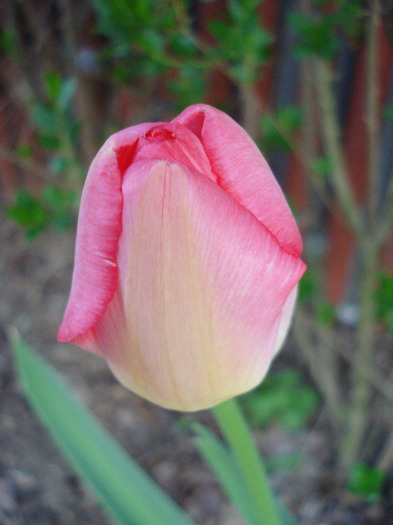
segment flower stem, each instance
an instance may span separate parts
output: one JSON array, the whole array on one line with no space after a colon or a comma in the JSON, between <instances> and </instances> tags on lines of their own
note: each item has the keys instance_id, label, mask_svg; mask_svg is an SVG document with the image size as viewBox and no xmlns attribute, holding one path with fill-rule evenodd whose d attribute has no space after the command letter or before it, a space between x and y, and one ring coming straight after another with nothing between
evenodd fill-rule
<instances>
[{"instance_id":1,"label":"flower stem","mask_svg":"<svg viewBox=\"0 0 393 525\"><path fill-rule=\"evenodd\" d=\"M279 525L280 521L278 517L277 510L267 477L266 469L253 439L249 428L245 420L236 399L231 399L217 406L212 409L216 420L224 437L237 461L254 503L255 509L259 516L261 525Z\"/></svg>"}]
</instances>

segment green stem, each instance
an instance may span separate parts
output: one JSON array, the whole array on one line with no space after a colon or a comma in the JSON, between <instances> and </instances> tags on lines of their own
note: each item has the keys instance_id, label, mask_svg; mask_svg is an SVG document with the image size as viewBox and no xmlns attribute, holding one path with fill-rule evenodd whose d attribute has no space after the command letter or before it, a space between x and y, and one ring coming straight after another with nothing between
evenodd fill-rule
<instances>
[{"instance_id":1,"label":"green stem","mask_svg":"<svg viewBox=\"0 0 393 525\"><path fill-rule=\"evenodd\" d=\"M261 525L278 525L280 524L275 503L270 487L265 467L244 417L236 400L231 399L213 408L212 410L222 433L239 465L240 469L247 484L257 512L260 518Z\"/></svg>"}]
</instances>

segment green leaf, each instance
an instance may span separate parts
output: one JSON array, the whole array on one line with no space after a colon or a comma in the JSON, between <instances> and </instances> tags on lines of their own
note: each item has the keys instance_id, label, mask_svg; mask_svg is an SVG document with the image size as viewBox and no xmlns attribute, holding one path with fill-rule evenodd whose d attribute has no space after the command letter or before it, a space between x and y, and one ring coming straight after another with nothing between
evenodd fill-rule
<instances>
[{"instance_id":1,"label":"green leaf","mask_svg":"<svg viewBox=\"0 0 393 525\"><path fill-rule=\"evenodd\" d=\"M75 193L71 191L65 191L55 186L51 185L45 187L43 191L43 200L47 205L51 213L51 220L54 227L59 231L63 231L71 226L73 219L73 212L77 199Z\"/></svg>"},{"instance_id":2,"label":"green leaf","mask_svg":"<svg viewBox=\"0 0 393 525\"><path fill-rule=\"evenodd\" d=\"M233 455L221 441L203 425L197 423L192 426L196 434L195 443L200 453L211 468L228 498L230 499L245 519L248 525L261 525L258 513L255 511L252 499L238 464ZM284 525L299 525L288 509L277 499L275 501L280 522Z\"/></svg>"},{"instance_id":3,"label":"green leaf","mask_svg":"<svg viewBox=\"0 0 393 525\"><path fill-rule=\"evenodd\" d=\"M27 143L22 143L17 146L17 154L21 159L26 160L30 159L32 156L32 147Z\"/></svg>"},{"instance_id":4,"label":"green leaf","mask_svg":"<svg viewBox=\"0 0 393 525\"><path fill-rule=\"evenodd\" d=\"M299 290L298 299L299 303L303 303L310 302L316 294L318 289L316 281L317 280L315 275L313 275L313 272L307 271L304 275L300 281L299 286ZM319 275L318 278L319 280Z\"/></svg>"},{"instance_id":5,"label":"green leaf","mask_svg":"<svg viewBox=\"0 0 393 525\"><path fill-rule=\"evenodd\" d=\"M39 135L38 140L41 146L45 148L50 151L55 151L59 149L60 147L60 142L58 137L54 135L44 133Z\"/></svg>"},{"instance_id":6,"label":"green leaf","mask_svg":"<svg viewBox=\"0 0 393 525\"><path fill-rule=\"evenodd\" d=\"M303 112L299 107L291 105L286 105L280 107L277 112L277 117L280 127L283 127L286 131L291 132L295 131L301 124L303 120Z\"/></svg>"},{"instance_id":7,"label":"green leaf","mask_svg":"<svg viewBox=\"0 0 393 525\"><path fill-rule=\"evenodd\" d=\"M245 518L247 523L251 525L259 525L259 518L254 508L253 501L245 483L240 470L233 456L220 440L215 436L205 427L199 424L194 424L193 428L196 434L195 443L200 453L213 471L224 491L240 512Z\"/></svg>"},{"instance_id":8,"label":"green leaf","mask_svg":"<svg viewBox=\"0 0 393 525\"><path fill-rule=\"evenodd\" d=\"M16 49L16 44L17 38L14 32L9 30L1 30L0 33L0 52L7 54L13 54Z\"/></svg>"},{"instance_id":9,"label":"green leaf","mask_svg":"<svg viewBox=\"0 0 393 525\"><path fill-rule=\"evenodd\" d=\"M389 105L385 107L384 111L384 115L385 117L391 125L393 122L393 105Z\"/></svg>"},{"instance_id":10,"label":"green leaf","mask_svg":"<svg viewBox=\"0 0 393 525\"><path fill-rule=\"evenodd\" d=\"M290 151L292 148L286 137L283 136L277 128L276 122L270 116L266 116L261 119L261 129L263 136L263 150L265 151L278 149L282 151Z\"/></svg>"},{"instance_id":11,"label":"green leaf","mask_svg":"<svg viewBox=\"0 0 393 525\"><path fill-rule=\"evenodd\" d=\"M382 272L378 277L378 285L375 293L376 307L376 318L385 322L389 330L393 332L393 274Z\"/></svg>"},{"instance_id":12,"label":"green leaf","mask_svg":"<svg viewBox=\"0 0 393 525\"><path fill-rule=\"evenodd\" d=\"M57 100L57 104L59 108L65 111L69 108L74 97L77 85L76 78L69 78L63 80L60 88Z\"/></svg>"},{"instance_id":13,"label":"green leaf","mask_svg":"<svg viewBox=\"0 0 393 525\"><path fill-rule=\"evenodd\" d=\"M336 22L334 16L322 15L314 18L306 16L301 13L295 12L290 12L288 18L290 27L300 39L295 49L295 53L299 59L307 58L313 55L316 55L323 59L332 59L338 48L338 41L335 34Z\"/></svg>"},{"instance_id":14,"label":"green leaf","mask_svg":"<svg viewBox=\"0 0 393 525\"><path fill-rule=\"evenodd\" d=\"M331 162L329 158L330 157L322 156L313 161L311 167L314 172L320 177L326 179L330 174L332 170Z\"/></svg>"},{"instance_id":15,"label":"green leaf","mask_svg":"<svg viewBox=\"0 0 393 525\"><path fill-rule=\"evenodd\" d=\"M89 484L96 496L115 522L121 525L192 525L193 523L186 515L159 487L136 462L132 460L85 408L76 399L69 388L56 371L19 336L15 332L11 339L15 362L19 378L23 385L27 398L63 454L85 482Z\"/></svg>"},{"instance_id":16,"label":"green leaf","mask_svg":"<svg viewBox=\"0 0 393 525\"><path fill-rule=\"evenodd\" d=\"M243 398L246 410L252 423L257 426L262 427L272 422L277 422L289 430L294 431L301 429L306 425L308 420L317 408L319 400L318 396L314 389L305 383L298 371L287 368L271 374L267 377L260 387Z\"/></svg>"},{"instance_id":17,"label":"green leaf","mask_svg":"<svg viewBox=\"0 0 393 525\"><path fill-rule=\"evenodd\" d=\"M301 124L303 120L303 113L299 107L291 105L284 105L279 107L274 115L270 116L266 116L261 119L261 130L263 134L263 147L264 151L278 149L284 151L289 151L293 148L292 141L293 133Z\"/></svg>"},{"instance_id":18,"label":"green leaf","mask_svg":"<svg viewBox=\"0 0 393 525\"><path fill-rule=\"evenodd\" d=\"M179 33L174 33L176 34L170 35L169 42L171 50L176 54L180 55L184 58L192 58L198 55L198 49L190 36Z\"/></svg>"},{"instance_id":19,"label":"green leaf","mask_svg":"<svg viewBox=\"0 0 393 525\"><path fill-rule=\"evenodd\" d=\"M336 318L336 313L334 305L328 303L324 303L319 305L316 316L316 319L318 323L324 326L331 326L334 322Z\"/></svg>"},{"instance_id":20,"label":"green leaf","mask_svg":"<svg viewBox=\"0 0 393 525\"><path fill-rule=\"evenodd\" d=\"M357 463L351 467L348 477L347 488L350 492L360 495L369 501L373 501L380 497L383 485L386 479L386 475L384 472L371 467L363 463Z\"/></svg>"},{"instance_id":21,"label":"green leaf","mask_svg":"<svg viewBox=\"0 0 393 525\"><path fill-rule=\"evenodd\" d=\"M385 318L384 319L387 327L390 332L393 333L393 308L389 309L388 309L385 314Z\"/></svg>"},{"instance_id":22,"label":"green leaf","mask_svg":"<svg viewBox=\"0 0 393 525\"><path fill-rule=\"evenodd\" d=\"M45 75L45 87L47 95L49 99L52 103L56 103L59 97L62 85L62 79L60 75L53 71L47 71Z\"/></svg>"},{"instance_id":23,"label":"green leaf","mask_svg":"<svg viewBox=\"0 0 393 525\"><path fill-rule=\"evenodd\" d=\"M60 155L55 155L50 159L49 164L49 169L55 174L60 174L66 172L69 167L69 162L64 156Z\"/></svg>"},{"instance_id":24,"label":"green leaf","mask_svg":"<svg viewBox=\"0 0 393 525\"><path fill-rule=\"evenodd\" d=\"M36 124L40 130L45 134L56 134L58 131L58 123L55 114L51 108L43 104L37 104L33 109L33 118Z\"/></svg>"},{"instance_id":25,"label":"green leaf","mask_svg":"<svg viewBox=\"0 0 393 525\"><path fill-rule=\"evenodd\" d=\"M199 69L191 66L185 66L179 70L176 78L168 83L168 86L176 101L176 108L181 111L188 106L203 100L206 87L206 79Z\"/></svg>"},{"instance_id":26,"label":"green leaf","mask_svg":"<svg viewBox=\"0 0 393 525\"><path fill-rule=\"evenodd\" d=\"M50 223L50 215L44 204L40 200L40 199L23 190L17 190L15 194L15 200L14 204L5 208L5 213L8 217L21 226L26 229L26 235L29 240L32 240L40 234Z\"/></svg>"}]
</instances>

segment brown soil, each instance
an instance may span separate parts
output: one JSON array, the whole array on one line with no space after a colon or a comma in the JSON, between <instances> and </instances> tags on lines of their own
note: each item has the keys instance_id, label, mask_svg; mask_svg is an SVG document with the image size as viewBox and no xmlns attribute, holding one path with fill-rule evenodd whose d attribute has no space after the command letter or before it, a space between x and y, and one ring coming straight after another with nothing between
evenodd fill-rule
<instances>
[{"instance_id":1,"label":"brown soil","mask_svg":"<svg viewBox=\"0 0 393 525\"><path fill-rule=\"evenodd\" d=\"M242 523L233 507L227 503L214 478L199 456L187 425L188 418L154 406L130 393L115 381L103 360L73 347L56 343L56 335L68 294L73 257L74 233L57 234L49 231L33 243L28 243L21 232L3 218L0 225L1 258L0 263L1 298L0 307L1 336L0 363L0 524L7 525L109 525L110 521L64 461L30 409L16 380L6 330L11 324L65 376L82 402L87 405L128 452L149 471L164 489L183 506L199 525L238 525ZM300 452L301 458L300 466L291 471L275 471L272 475L272 484L303 525L387 525L393 522L382 502L369 505L343 491L341 481L330 467L333 453L323 407L310 428L293 435L275 426L255 434L261 449L268 456ZM274 366L281 366L292 357L289 343ZM199 420L214 427L209 414L204 412L197 414Z\"/></svg>"}]
</instances>

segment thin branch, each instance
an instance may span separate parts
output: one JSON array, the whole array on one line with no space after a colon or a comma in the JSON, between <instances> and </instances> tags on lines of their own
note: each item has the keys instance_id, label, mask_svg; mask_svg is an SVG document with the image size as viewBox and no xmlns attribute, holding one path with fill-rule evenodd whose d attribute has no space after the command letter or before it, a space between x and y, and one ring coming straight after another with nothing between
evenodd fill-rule
<instances>
[{"instance_id":1,"label":"thin branch","mask_svg":"<svg viewBox=\"0 0 393 525\"><path fill-rule=\"evenodd\" d=\"M343 419L345 406L340 391L340 385L334 381L334 376L330 375L331 370L325 370L326 363L321 362L321 357L329 359L332 354L332 347L330 337L321 338L318 333L318 339L317 343L314 342L312 336L316 329L315 322L306 315L304 311L298 309L295 320L294 327L294 334L300 349L307 361L312 375L322 394L325 400L327 409L330 414L330 418L336 435L340 435Z\"/></svg>"},{"instance_id":2,"label":"thin branch","mask_svg":"<svg viewBox=\"0 0 393 525\"><path fill-rule=\"evenodd\" d=\"M377 238L379 243L382 244L386 241L390 234L393 228L393 171L392 171L389 185L386 193L385 202L382 213L382 217L379 223L379 227L377 231Z\"/></svg>"},{"instance_id":3,"label":"thin branch","mask_svg":"<svg viewBox=\"0 0 393 525\"><path fill-rule=\"evenodd\" d=\"M377 76L378 68L378 28L379 6L378 0L371 1L371 11L369 23L367 29L367 64L366 85L367 89L366 100L366 123L368 135L368 179L369 183L368 192L368 207L371 230L373 233L378 214L379 188L378 163L378 138L379 126L378 103L378 80Z\"/></svg>"},{"instance_id":4,"label":"thin branch","mask_svg":"<svg viewBox=\"0 0 393 525\"><path fill-rule=\"evenodd\" d=\"M7 149L0 146L0 158L6 160L10 162L19 168L26 170L30 172L34 175L41 179L45 180L49 180L50 177L53 177L53 174L47 169L40 164L32 160L25 160L19 157L15 154L11 152Z\"/></svg>"},{"instance_id":5,"label":"thin branch","mask_svg":"<svg viewBox=\"0 0 393 525\"><path fill-rule=\"evenodd\" d=\"M318 59L316 63L317 67L317 87L319 94L319 99L321 108L322 128L325 144L329 159L332 164L332 183L336 192L339 202L350 224L354 231L361 235L363 234L363 227L361 217L361 213L354 196L345 162L341 141L339 125L337 119L337 111L332 88L333 76L331 66L324 61Z\"/></svg>"},{"instance_id":6,"label":"thin branch","mask_svg":"<svg viewBox=\"0 0 393 525\"><path fill-rule=\"evenodd\" d=\"M283 127L277 120L271 111L260 103L261 107L260 111L264 116L270 120L275 128L285 140L288 144L292 154L295 156L300 163L309 182L321 201L328 209L332 209L333 204L328 194L326 186L323 180L313 168L316 159L312 156L310 152L303 147L301 137L295 137L285 129Z\"/></svg>"},{"instance_id":7,"label":"thin branch","mask_svg":"<svg viewBox=\"0 0 393 525\"><path fill-rule=\"evenodd\" d=\"M381 453L376 465L378 469L387 472L390 468L393 463L393 431L391 431L388 438L385 442L385 445Z\"/></svg>"},{"instance_id":8,"label":"thin branch","mask_svg":"<svg viewBox=\"0 0 393 525\"><path fill-rule=\"evenodd\" d=\"M334 335L335 345L327 345L326 342L330 338L329 329L315 324L315 320L299 307L296 312L295 325L295 329L307 331L311 333L317 331L317 342L321 341L325 348L329 348L352 366L354 358L352 347L345 338L336 332ZM372 387L391 403L393 404L393 384L382 377L375 369L365 368L359 366L357 372L360 376L367 380ZM315 345L311 344L312 351L315 351ZM296 323L298 323L299 327L296 327Z\"/></svg>"}]
</instances>

